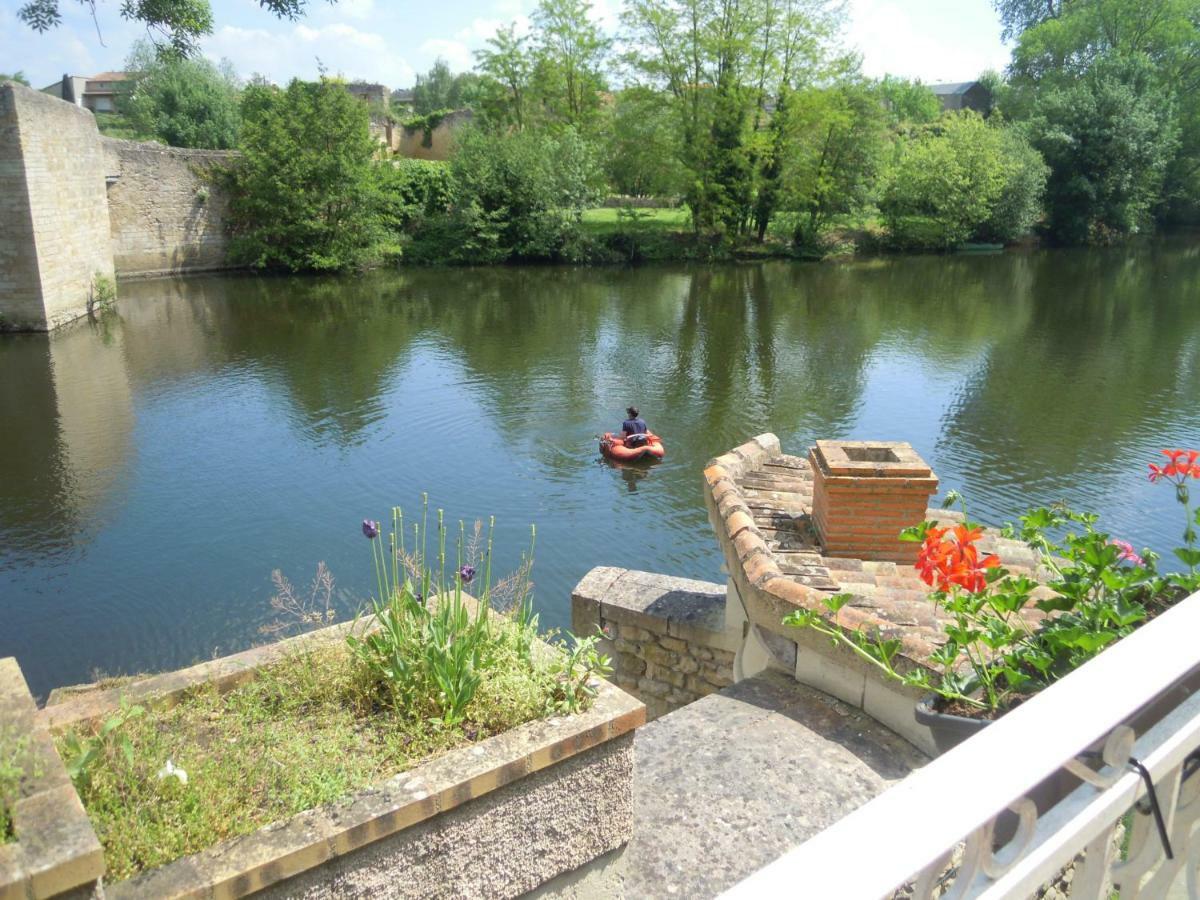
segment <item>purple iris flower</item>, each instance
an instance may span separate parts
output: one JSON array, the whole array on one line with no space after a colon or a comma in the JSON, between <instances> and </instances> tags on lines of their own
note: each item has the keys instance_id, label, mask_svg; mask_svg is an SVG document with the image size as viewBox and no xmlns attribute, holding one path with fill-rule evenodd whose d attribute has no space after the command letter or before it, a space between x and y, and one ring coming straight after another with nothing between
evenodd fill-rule
<instances>
[{"instance_id":1,"label":"purple iris flower","mask_svg":"<svg viewBox=\"0 0 1200 900\"><path fill-rule=\"evenodd\" d=\"M365 537L372 540L379 536L380 530L380 523L370 520L365 519L362 523L362 532Z\"/></svg>"},{"instance_id":2,"label":"purple iris flower","mask_svg":"<svg viewBox=\"0 0 1200 900\"><path fill-rule=\"evenodd\" d=\"M470 584L473 580L476 574L476 570L474 566L468 565L463 565L459 571L460 578L463 584Z\"/></svg>"}]
</instances>

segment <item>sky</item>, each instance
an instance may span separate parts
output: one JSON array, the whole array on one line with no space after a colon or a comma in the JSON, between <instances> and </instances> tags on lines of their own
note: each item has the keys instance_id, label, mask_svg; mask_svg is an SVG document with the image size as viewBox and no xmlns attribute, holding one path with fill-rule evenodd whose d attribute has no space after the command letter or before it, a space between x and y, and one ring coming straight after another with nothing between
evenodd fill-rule
<instances>
[{"instance_id":1,"label":"sky","mask_svg":"<svg viewBox=\"0 0 1200 900\"><path fill-rule=\"evenodd\" d=\"M202 41L202 52L215 61L227 57L243 77L258 72L280 83L294 76L313 77L319 64L350 79L380 82L392 88L407 87L440 56L458 71L472 67L472 54L501 24L526 22L537 0L341 0L334 4L313 0L305 17L297 22L280 21L261 9L255 0L211 0L216 25L214 34ZM1000 25L989 0L846 0L850 16L843 42L862 53L864 73L876 77L889 73L930 83L969 80L987 69L1003 69L1010 54L1000 39ZM99 28L77 0L60 0L65 22L44 36L34 33L15 18L22 0L0 0L0 72L23 71L36 88L57 81L64 73L87 75L121 68L131 45L144 32L119 17L119 0L97 0ZM621 0L593 0L593 13L608 29L616 29Z\"/></svg>"}]
</instances>

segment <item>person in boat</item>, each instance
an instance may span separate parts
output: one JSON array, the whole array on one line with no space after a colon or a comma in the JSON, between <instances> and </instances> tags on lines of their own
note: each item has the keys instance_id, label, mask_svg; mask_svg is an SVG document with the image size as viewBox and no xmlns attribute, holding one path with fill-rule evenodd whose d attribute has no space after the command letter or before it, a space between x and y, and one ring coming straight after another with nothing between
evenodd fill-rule
<instances>
[{"instance_id":1,"label":"person in boat","mask_svg":"<svg viewBox=\"0 0 1200 900\"><path fill-rule=\"evenodd\" d=\"M626 446L633 447L641 446L646 443L649 431L646 421L640 417L638 407L631 406L626 409L628 418L622 423L621 432Z\"/></svg>"}]
</instances>

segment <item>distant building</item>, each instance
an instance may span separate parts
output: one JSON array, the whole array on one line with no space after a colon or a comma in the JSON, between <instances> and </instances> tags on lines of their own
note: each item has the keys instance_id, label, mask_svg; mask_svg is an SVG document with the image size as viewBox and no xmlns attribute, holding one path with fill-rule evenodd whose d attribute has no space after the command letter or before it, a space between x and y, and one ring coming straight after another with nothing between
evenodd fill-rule
<instances>
[{"instance_id":1,"label":"distant building","mask_svg":"<svg viewBox=\"0 0 1200 900\"><path fill-rule=\"evenodd\" d=\"M65 74L61 80L42 89L43 92L96 112L115 112L117 107L116 100L117 94L126 87L126 82L131 80L130 74L125 72L105 72L92 76L74 76Z\"/></svg>"},{"instance_id":2,"label":"distant building","mask_svg":"<svg viewBox=\"0 0 1200 900\"><path fill-rule=\"evenodd\" d=\"M360 82L347 83L347 88L351 94L370 104L374 104L387 109L390 93L388 89L382 84Z\"/></svg>"},{"instance_id":3,"label":"distant building","mask_svg":"<svg viewBox=\"0 0 1200 900\"><path fill-rule=\"evenodd\" d=\"M410 114L414 111L415 105L415 99L413 89L397 89L391 93L391 107L397 114Z\"/></svg>"},{"instance_id":4,"label":"distant building","mask_svg":"<svg viewBox=\"0 0 1200 900\"><path fill-rule=\"evenodd\" d=\"M934 84L928 86L941 102L944 111L970 109L985 115L990 112L992 100L990 89L978 81L954 83Z\"/></svg>"}]
</instances>

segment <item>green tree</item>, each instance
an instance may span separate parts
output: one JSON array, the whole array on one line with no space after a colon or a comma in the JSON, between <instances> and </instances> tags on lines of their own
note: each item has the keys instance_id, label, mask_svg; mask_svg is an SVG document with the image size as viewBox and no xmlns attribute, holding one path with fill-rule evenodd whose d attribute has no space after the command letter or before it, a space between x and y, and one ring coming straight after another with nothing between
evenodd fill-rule
<instances>
[{"instance_id":1,"label":"green tree","mask_svg":"<svg viewBox=\"0 0 1200 900\"><path fill-rule=\"evenodd\" d=\"M1063 243L1104 242L1151 227L1153 210L1160 199L1164 178L1175 156L1178 135L1172 103L1157 91L1150 64L1107 59L1094 64L1086 74L1065 86L1047 88L1037 97L1031 128L1034 143L1052 168L1047 190L1048 233Z\"/></svg>"},{"instance_id":2,"label":"green tree","mask_svg":"<svg viewBox=\"0 0 1200 900\"><path fill-rule=\"evenodd\" d=\"M131 86L118 97L118 108L136 132L148 135L171 146L195 148L230 149L236 146L240 124L240 89L232 66L226 61L219 67L202 58L189 59L159 56L149 44L142 42L135 46L125 67L133 74Z\"/></svg>"},{"instance_id":3,"label":"green tree","mask_svg":"<svg viewBox=\"0 0 1200 900\"><path fill-rule=\"evenodd\" d=\"M928 249L947 249L971 240L1011 240L1029 229L1034 223L1046 177L1045 165L1018 132L985 122L977 113L967 111L943 116L936 124L926 126L901 145L899 157L889 178L881 204L892 239L901 247Z\"/></svg>"},{"instance_id":4,"label":"green tree","mask_svg":"<svg viewBox=\"0 0 1200 900\"><path fill-rule=\"evenodd\" d=\"M533 62L525 36L516 34L516 24L500 27L494 36L487 40L485 48L475 53L478 68L484 77L481 89L483 110L489 119L498 124L515 126L517 130L524 129L527 118L526 109L533 67Z\"/></svg>"},{"instance_id":5,"label":"green tree","mask_svg":"<svg viewBox=\"0 0 1200 900\"><path fill-rule=\"evenodd\" d=\"M1077 239L1083 234L1108 238L1149 225L1141 210L1147 185L1157 185L1156 195L1147 201L1156 219L1174 221L1200 218L1200 27L1200 0L1061 0L1012 23L1018 38L1002 107L1006 115L1024 119L1061 118L1070 114L1059 104L1064 94L1073 92L1097 114L1117 117L1099 128L1109 135L1102 140L1126 143L1157 131L1173 152L1163 165L1157 154L1140 155L1131 148L1109 147L1122 159L1137 158L1150 169L1130 178L1131 185L1118 191L1136 199L1122 212L1106 214L1094 230L1083 221L1056 230L1060 239ZM1105 162L1095 154L1080 151L1047 153L1055 167L1054 187L1072 183L1081 190L1080 201L1092 207L1091 194L1116 196L1111 187L1103 187ZM1058 166L1088 164L1090 160L1101 167L1096 170L1058 170ZM1065 226L1067 206L1055 204L1055 221ZM1079 128L1100 139L1099 132L1079 123ZM1018 8L1005 1L1001 14ZM1135 110L1129 104L1135 101L1146 110Z\"/></svg>"},{"instance_id":6,"label":"green tree","mask_svg":"<svg viewBox=\"0 0 1200 900\"><path fill-rule=\"evenodd\" d=\"M890 115L893 125L912 124L927 124L936 120L942 113L941 102L935 94L918 80L910 80L887 75L878 82L878 92L884 106Z\"/></svg>"},{"instance_id":7,"label":"green tree","mask_svg":"<svg viewBox=\"0 0 1200 900\"><path fill-rule=\"evenodd\" d=\"M414 114L422 116L448 109L453 110L474 106L479 92L479 76L473 73L454 73L444 59L438 58L427 74L417 76L413 91Z\"/></svg>"},{"instance_id":8,"label":"green tree","mask_svg":"<svg viewBox=\"0 0 1200 900\"><path fill-rule=\"evenodd\" d=\"M999 14L1003 30L1002 35L1005 40L1010 40L1030 28L1045 21L1056 18L1061 14L1064 0L992 0Z\"/></svg>"},{"instance_id":9,"label":"green tree","mask_svg":"<svg viewBox=\"0 0 1200 900\"><path fill-rule=\"evenodd\" d=\"M858 62L856 58L834 54L834 38L841 28L843 8L830 6L817 0L766 0L760 8L760 18L753 43L753 52L757 60L753 89L756 99L750 143L755 195L753 217L757 239L762 242L785 191L784 173L790 146L796 138L793 98L797 93L818 84L826 84L856 77ZM767 109L774 97L774 111Z\"/></svg>"},{"instance_id":10,"label":"green tree","mask_svg":"<svg viewBox=\"0 0 1200 900\"><path fill-rule=\"evenodd\" d=\"M880 100L879 91L868 82L856 78L828 87L811 88L796 94L789 103L789 132L783 180L787 187L786 207L797 212L793 238L796 244L805 247L817 247L823 233L835 216L860 212L873 204L887 147L887 112Z\"/></svg>"},{"instance_id":11,"label":"green tree","mask_svg":"<svg viewBox=\"0 0 1200 900\"><path fill-rule=\"evenodd\" d=\"M198 40L212 33L213 17L209 0L123 0L119 12L123 19L144 26L152 42L162 53L181 56L192 56L198 51ZM18 18L35 31L46 32L62 23L61 0L28 0L17 10ZM281 18L297 20L305 11L307 0L258 0L260 6ZM96 0L77 0L80 4L88 8L96 22L98 33L100 26Z\"/></svg>"},{"instance_id":12,"label":"green tree","mask_svg":"<svg viewBox=\"0 0 1200 900\"><path fill-rule=\"evenodd\" d=\"M8 80L29 87L30 83L24 74L20 69L11 74L0 73L0 81Z\"/></svg>"},{"instance_id":13,"label":"green tree","mask_svg":"<svg viewBox=\"0 0 1200 900\"><path fill-rule=\"evenodd\" d=\"M667 197L678 196L683 192L685 175L678 160L677 135L668 97L659 91L643 86L635 86L621 91L616 95L610 117L602 131L605 136L604 166L609 182L617 193L626 195Z\"/></svg>"},{"instance_id":14,"label":"green tree","mask_svg":"<svg viewBox=\"0 0 1200 900\"><path fill-rule=\"evenodd\" d=\"M377 147L369 133L367 108L347 91L343 82L325 77L316 82L293 81L284 89L254 86L246 89L242 105L241 164L236 170L231 210L234 225L230 254L236 261L256 267L298 270L336 270L360 265L376 257L383 236L379 219L377 181L371 160Z\"/></svg>"},{"instance_id":15,"label":"green tree","mask_svg":"<svg viewBox=\"0 0 1200 900\"><path fill-rule=\"evenodd\" d=\"M628 0L623 16L627 37L626 62L644 83L668 94L677 123L677 158L687 177L685 195L696 230L719 228L727 233L745 233L754 219L763 230L777 203L785 130L778 115L779 99L795 88L829 76L829 53L840 19L839 9L819 0ZM775 98L776 115L768 109Z\"/></svg>"},{"instance_id":16,"label":"green tree","mask_svg":"<svg viewBox=\"0 0 1200 900\"><path fill-rule=\"evenodd\" d=\"M582 212L597 202L604 179L593 146L569 129L557 134L537 129L509 134L472 129L462 137L451 163L451 209L445 216L429 218L416 235L411 249L413 258L426 262L493 263L515 260L569 260L578 257Z\"/></svg>"},{"instance_id":17,"label":"green tree","mask_svg":"<svg viewBox=\"0 0 1200 900\"><path fill-rule=\"evenodd\" d=\"M600 93L606 88L603 69L611 43L591 17L592 5L588 0L541 0L533 14L536 46L536 71L544 102L551 113L568 124L578 126L593 118L600 104Z\"/></svg>"}]
</instances>

